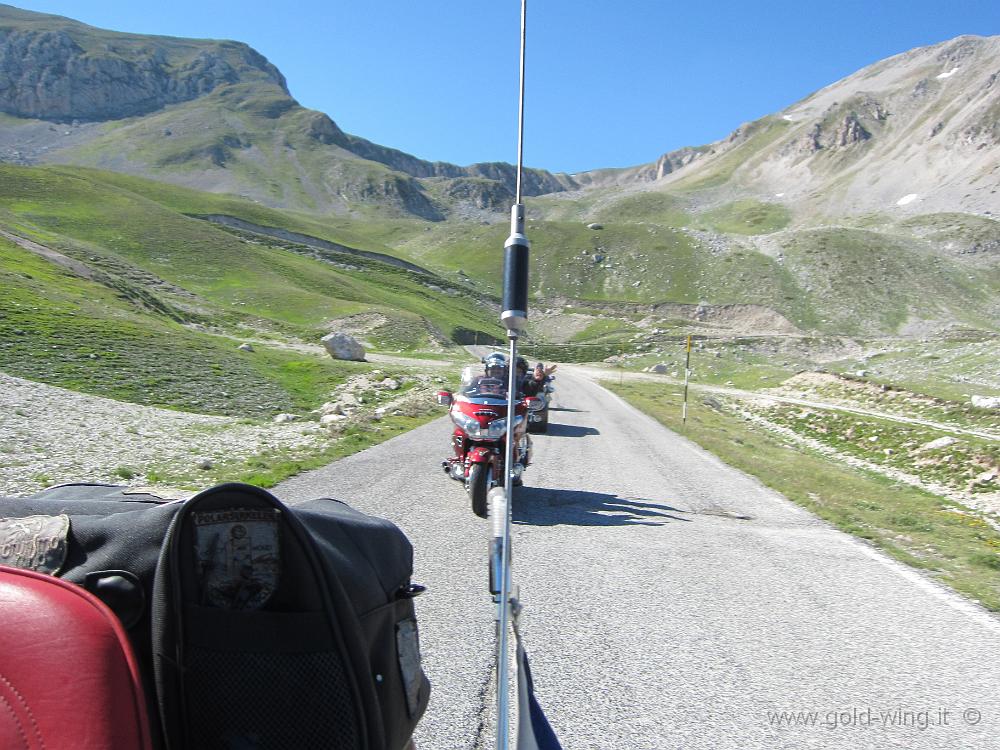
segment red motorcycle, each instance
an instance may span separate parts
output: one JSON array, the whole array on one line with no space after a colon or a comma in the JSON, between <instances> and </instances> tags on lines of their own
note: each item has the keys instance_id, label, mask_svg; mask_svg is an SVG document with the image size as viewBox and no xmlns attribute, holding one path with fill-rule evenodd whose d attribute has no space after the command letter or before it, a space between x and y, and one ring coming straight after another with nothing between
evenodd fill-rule
<instances>
[{"instance_id":1,"label":"red motorcycle","mask_svg":"<svg viewBox=\"0 0 1000 750\"><path fill-rule=\"evenodd\" d=\"M487 495L492 486L503 486L506 473L504 466L507 426L506 380L478 374L471 365L463 371L460 391L456 394L446 391L438 392L438 403L450 406L449 414L455 425L452 440L454 455L442 462L443 469L453 479L463 482L470 497L473 512L482 518L487 518ZM520 398L515 404L513 476L515 484L519 484L523 472L530 463L531 442L526 430L528 413L544 405L536 397Z\"/></svg>"}]
</instances>

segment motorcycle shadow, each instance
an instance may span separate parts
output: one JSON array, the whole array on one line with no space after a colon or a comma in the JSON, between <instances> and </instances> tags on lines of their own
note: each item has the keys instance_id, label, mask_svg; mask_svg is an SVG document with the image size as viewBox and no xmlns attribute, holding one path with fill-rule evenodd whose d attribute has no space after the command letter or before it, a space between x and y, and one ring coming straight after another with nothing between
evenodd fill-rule
<instances>
[{"instance_id":1,"label":"motorcycle shadow","mask_svg":"<svg viewBox=\"0 0 1000 750\"><path fill-rule=\"evenodd\" d=\"M514 523L544 526L568 525L587 526L662 526L672 521L691 522L692 519L683 517L687 512L670 506L636 498L625 498L612 494L576 490L521 486L517 489L514 498L512 515Z\"/></svg>"},{"instance_id":2,"label":"motorcycle shadow","mask_svg":"<svg viewBox=\"0 0 1000 750\"><path fill-rule=\"evenodd\" d=\"M596 428L583 426L563 424L551 422L548 425L546 435L557 437L582 437L592 435L599 435L600 431Z\"/></svg>"}]
</instances>

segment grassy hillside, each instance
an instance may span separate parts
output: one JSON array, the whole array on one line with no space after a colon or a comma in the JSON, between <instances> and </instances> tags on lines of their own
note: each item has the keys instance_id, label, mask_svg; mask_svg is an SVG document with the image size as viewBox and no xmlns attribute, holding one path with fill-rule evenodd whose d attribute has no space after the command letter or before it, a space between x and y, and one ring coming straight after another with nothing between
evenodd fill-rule
<instances>
[{"instance_id":1,"label":"grassy hillside","mask_svg":"<svg viewBox=\"0 0 1000 750\"><path fill-rule=\"evenodd\" d=\"M684 201L672 195L648 193L624 197L620 214L614 203L579 221L534 219L527 228L532 244L531 291L540 305L558 298L615 302L705 304L714 305L752 304L771 308L802 330L857 335L900 333L908 323L923 321L957 321L972 327L995 329L1000 323L1000 264L986 262L971 268L963 256L937 251L933 245L894 227L875 230L846 227L815 229L783 229L790 219L783 207L743 200L698 213L684 209ZM484 290L497 292L499 280L496 274L507 226L448 223L431 227L396 246L396 251L440 272L461 272L485 281ZM600 220L604 229L594 231L586 227L587 219Z\"/></svg>"},{"instance_id":2,"label":"grassy hillside","mask_svg":"<svg viewBox=\"0 0 1000 750\"><path fill-rule=\"evenodd\" d=\"M17 35L55 29L79 46L67 60L129 68L155 60L161 95L141 106L130 99L138 82L106 90L124 109L77 118L54 114L62 103L46 86L61 75L73 86L101 88L101 78L39 56L8 89L9 102L37 100L38 108L9 106L0 131L0 160L78 166L0 173L0 216L26 234L144 288L145 304L179 320L197 321L208 303L208 319L312 336L330 319L376 312L392 320L380 336L385 348L406 348L440 338L465 339L465 330L499 334L489 307L496 302L513 172L508 164L482 164L466 167L428 162L343 132L329 116L299 106L277 70L244 44L115 34L53 17L5 8L0 24ZM856 336L923 335L953 328L1000 329L1000 225L991 175L996 168L996 89L991 86L1000 40L967 37L886 60L817 92L784 110L741 125L722 141L665 154L652 164L571 175L525 172L532 257L531 291L535 306L546 308L601 303L590 311L620 322L567 335L578 342L641 335L621 328L622 314L654 314L653 306L694 306L707 312L694 322L715 325L724 307L728 328ZM412 262L439 275L437 280L311 248L308 242L281 242L227 230L196 219L216 213ZM943 55L965 60L953 77L927 79ZM693 321L690 311L673 310L645 327ZM52 69L52 77L35 80L31 71Z\"/></svg>"},{"instance_id":3,"label":"grassy hillside","mask_svg":"<svg viewBox=\"0 0 1000 750\"><path fill-rule=\"evenodd\" d=\"M9 374L128 401L202 412L254 416L314 408L318 399L351 374L368 368L362 364L341 362L263 347L252 353L238 350L233 339L199 332L131 304L119 291L73 275L0 237L0 281L5 292L0 297L0 369Z\"/></svg>"},{"instance_id":4,"label":"grassy hillside","mask_svg":"<svg viewBox=\"0 0 1000 750\"><path fill-rule=\"evenodd\" d=\"M734 224L742 235L763 234L787 223L787 212L780 206L749 201L733 202L701 215L689 210L684 200L668 193L632 194L589 215L586 199L557 201L567 212L581 217L576 220L534 219L528 226L533 245L531 279L537 302L557 298L646 303L725 304L747 303L771 306L802 327L818 326L823 315L815 310L808 294L773 259L743 245L731 253L708 253L688 230L721 231ZM440 273L450 281L467 284L490 296L499 294L502 247L508 230L506 223L450 222L432 224L408 218L322 216L274 209L237 198L204 193L124 175L73 169L72 174L87 174L182 213L216 213L234 216L260 225L284 229L409 260ZM544 213L560 214L553 199L538 199ZM609 222L601 232L585 228L590 218Z\"/></svg>"},{"instance_id":5,"label":"grassy hillside","mask_svg":"<svg viewBox=\"0 0 1000 750\"><path fill-rule=\"evenodd\" d=\"M234 216L259 225L285 229L353 247L402 257L394 248L395 243L423 230L425 222L405 217L393 219L384 217L368 220L361 220L335 215L323 215L285 209L276 209L238 196L210 193L130 175L93 169L69 167L51 167L52 171L62 174L83 176L149 199L177 212L190 215L217 214Z\"/></svg>"},{"instance_id":6,"label":"grassy hillside","mask_svg":"<svg viewBox=\"0 0 1000 750\"><path fill-rule=\"evenodd\" d=\"M42 158L46 161L65 161L80 165L144 175L206 191L239 194L271 206L326 213L369 213L373 207L387 215L441 218L439 210L432 205L415 179L375 162L363 160L329 142L327 129L336 128L325 115L301 108L278 85L260 83L225 86L195 100L172 105L148 115L104 123L81 143L58 144Z\"/></svg>"},{"instance_id":7,"label":"grassy hillside","mask_svg":"<svg viewBox=\"0 0 1000 750\"><path fill-rule=\"evenodd\" d=\"M89 263L119 261L208 301L227 322L253 322L304 335L314 335L329 321L346 315L373 310L405 313L404 317L421 316L450 336L455 327L479 323L488 327L491 317L476 299L467 295L448 296L431 290L434 280L378 263L348 271L263 242L251 241L203 221L188 217L165 205L92 172L57 168L33 169L0 166L0 209L12 226L24 234ZM185 208L216 208L209 202L198 204L188 192Z\"/></svg>"},{"instance_id":8,"label":"grassy hillside","mask_svg":"<svg viewBox=\"0 0 1000 750\"><path fill-rule=\"evenodd\" d=\"M639 224L617 224L600 231L589 230L583 223L539 220L529 223L528 234L533 247L531 277L532 291L540 298L563 296L577 299L647 302L665 301L695 303L708 297L719 303L743 301L754 293L738 289L731 276L736 272L723 265L723 259L698 254L696 243L687 235L673 228ZM490 272L498 266L508 227L502 224L488 226L447 224L424 233L399 246L412 257L434 268L461 269L471 276L491 280L494 289L499 287L499 279ZM772 274L767 258L748 258L748 267L737 272L747 274L751 287Z\"/></svg>"},{"instance_id":9,"label":"grassy hillside","mask_svg":"<svg viewBox=\"0 0 1000 750\"><path fill-rule=\"evenodd\" d=\"M386 350L427 349L437 337L463 340L501 334L490 306L499 292L502 246L508 230L506 223L456 222L430 223L408 218L323 216L272 209L241 198L203 193L130 176L87 169L0 167L0 223L99 269L131 288L127 295L177 321L208 324L232 331L243 326L316 341L331 320L369 312L386 316L368 338ZM948 214L894 225L876 217L866 227L797 228L781 205L744 200L699 209L696 201L677 192L622 195L592 206L585 200L562 221L535 215L527 227L533 245L531 279L534 310L581 301L599 303L593 328L566 336L576 342L627 344L643 336L641 309L627 310L620 305L753 305L771 309L802 331L862 336L921 332L923 327L957 321L966 327L995 330L1000 313L1000 268L988 253L958 253L948 247L990 247L997 222ZM318 252L310 248L230 231L190 215L223 214L414 262L439 274L441 278L425 277L382 264ZM739 312L731 314L727 325L750 332L755 322L741 320ZM663 313L653 325L671 327L692 325ZM538 204L544 215L558 215L552 198ZM571 207L577 199L567 195L557 203ZM587 229L590 220L600 220L603 230Z\"/></svg>"},{"instance_id":10,"label":"grassy hillside","mask_svg":"<svg viewBox=\"0 0 1000 750\"><path fill-rule=\"evenodd\" d=\"M8 373L97 394L200 411L249 415L313 408L336 383L365 365L341 363L283 348L278 343L292 339L315 342L341 318L365 313L383 322L368 335L377 348L392 349L424 348L469 329L497 334L494 313L477 297L448 282L380 263L234 233L183 213L155 199L158 193L169 194L182 208L216 211L220 206L186 191L85 170L0 166L0 232L0 270L5 294L0 297L0 369ZM255 353L235 348L241 337L273 340L274 346L257 345ZM64 256L62 266L16 243L36 242L35 247ZM300 229L310 228L289 218L286 223ZM145 195L129 188L140 184L148 190Z\"/></svg>"}]
</instances>

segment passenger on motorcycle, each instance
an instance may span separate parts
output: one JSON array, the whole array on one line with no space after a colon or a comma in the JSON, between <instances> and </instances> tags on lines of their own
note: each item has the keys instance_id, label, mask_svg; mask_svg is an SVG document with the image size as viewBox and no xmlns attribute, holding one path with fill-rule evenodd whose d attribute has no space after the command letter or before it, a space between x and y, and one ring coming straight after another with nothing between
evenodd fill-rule
<instances>
[{"instance_id":1,"label":"passenger on motorcycle","mask_svg":"<svg viewBox=\"0 0 1000 750\"><path fill-rule=\"evenodd\" d=\"M543 391L545 385L549 380L550 374L557 368L554 364L547 369L542 362L538 362L531 375L523 379L521 389L526 396L536 396Z\"/></svg>"},{"instance_id":2,"label":"passenger on motorcycle","mask_svg":"<svg viewBox=\"0 0 1000 750\"><path fill-rule=\"evenodd\" d=\"M519 356L516 361L516 381L518 384L519 395L524 396L530 396L535 394L525 391L524 386L529 378L528 371L529 369L527 360L523 357Z\"/></svg>"}]
</instances>

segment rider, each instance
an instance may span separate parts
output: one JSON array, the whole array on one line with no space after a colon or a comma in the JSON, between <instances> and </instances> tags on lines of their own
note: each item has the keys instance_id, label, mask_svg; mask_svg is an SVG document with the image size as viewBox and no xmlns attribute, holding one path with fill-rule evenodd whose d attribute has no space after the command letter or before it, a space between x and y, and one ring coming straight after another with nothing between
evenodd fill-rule
<instances>
[{"instance_id":1,"label":"rider","mask_svg":"<svg viewBox=\"0 0 1000 750\"><path fill-rule=\"evenodd\" d=\"M528 378L528 371L529 369L527 360L523 357L519 356L516 361L516 381L518 384L519 393L523 395L533 395L535 394L525 392L524 387Z\"/></svg>"},{"instance_id":2,"label":"rider","mask_svg":"<svg viewBox=\"0 0 1000 750\"><path fill-rule=\"evenodd\" d=\"M503 354L495 352L483 358L484 374L475 378L471 385L484 395L504 396L506 394L508 373L507 358Z\"/></svg>"},{"instance_id":3,"label":"rider","mask_svg":"<svg viewBox=\"0 0 1000 750\"><path fill-rule=\"evenodd\" d=\"M490 354L483 359L484 370L486 377L504 378L507 374L507 359L505 355L501 353L495 352Z\"/></svg>"},{"instance_id":4,"label":"rider","mask_svg":"<svg viewBox=\"0 0 1000 750\"><path fill-rule=\"evenodd\" d=\"M484 382L500 380L504 393L506 395L508 372L508 359L503 353L494 352L482 359L485 375L479 385L481 389ZM524 385L527 381L525 377L528 367L527 360L519 356L515 361L516 377L520 397ZM525 443L524 464L526 468L530 463L530 438L526 438ZM517 476L514 480L515 486L522 486L523 480Z\"/></svg>"},{"instance_id":5,"label":"rider","mask_svg":"<svg viewBox=\"0 0 1000 750\"><path fill-rule=\"evenodd\" d=\"M533 373L522 381L522 390L526 396L535 396L542 391L545 385L549 380L550 374L557 368L554 364L547 369L542 362L538 362L535 367Z\"/></svg>"}]
</instances>

